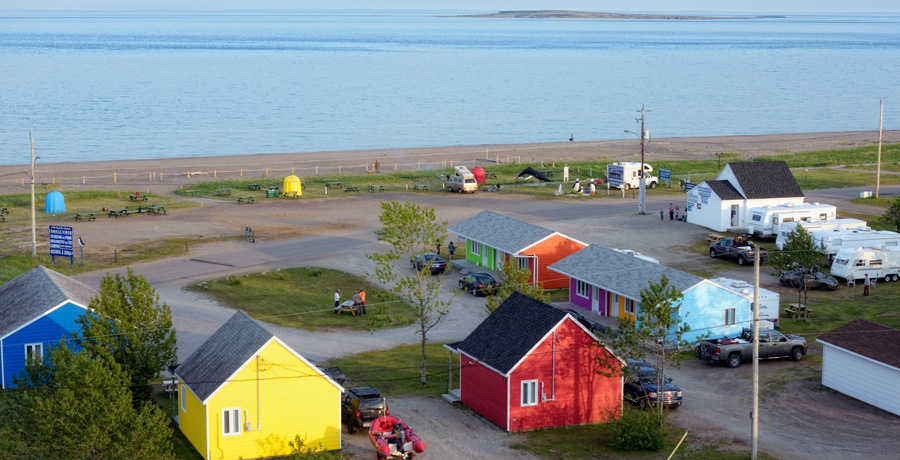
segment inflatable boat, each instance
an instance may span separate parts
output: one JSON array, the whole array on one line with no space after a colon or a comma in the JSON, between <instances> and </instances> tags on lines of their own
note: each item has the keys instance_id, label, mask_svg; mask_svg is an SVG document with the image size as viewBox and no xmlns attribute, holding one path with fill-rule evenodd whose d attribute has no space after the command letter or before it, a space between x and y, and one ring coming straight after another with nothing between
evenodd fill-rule
<instances>
[{"instance_id":1,"label":"inflatable boat","mask_svg":"<svg viewBox=\"0 0 900 460\"><path fill-rule=\"evenodd\" d=\"M395 417L387 415L379 417L372 422L369 431L369 438L378 453L378 459L392 458L411 459L417 454L425 451L425 445L407 425Z\"/></svg>"}]
</instances>

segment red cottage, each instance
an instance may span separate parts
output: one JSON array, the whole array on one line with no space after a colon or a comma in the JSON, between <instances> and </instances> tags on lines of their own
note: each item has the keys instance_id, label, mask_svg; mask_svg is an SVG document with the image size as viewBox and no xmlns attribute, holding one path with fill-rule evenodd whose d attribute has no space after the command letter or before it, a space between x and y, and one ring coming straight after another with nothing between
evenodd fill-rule
<instances>
[{"instance_id":1,"label":"red cottage","mask_svg":"<svg viewBox=\"0 0 900 460\"><path fill-rule=\"evenodd\" d=\"M513 431L602 422L618 417L622 408L623 382L620 371L624 362L568 313L516 292L485 320L463 341L445 345L453 354L459 354L459 387L443 397L451 401L460 401L507 431ZM603 367L615 377L607 377L596 372Z\"/></svg>"}]
</instances>

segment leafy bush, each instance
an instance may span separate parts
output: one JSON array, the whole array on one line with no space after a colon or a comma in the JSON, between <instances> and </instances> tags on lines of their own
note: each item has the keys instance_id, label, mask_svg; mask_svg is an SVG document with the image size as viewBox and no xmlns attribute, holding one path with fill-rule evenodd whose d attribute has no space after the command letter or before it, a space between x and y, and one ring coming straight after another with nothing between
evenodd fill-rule
<instances>
[{"instance_id":1,"label":"leafy bush","mask_svg":"<svg viewBox=\"0 0 900 460\"><path fill-rule=\"evenodd\" d=\"M659 416L653 411L643 411L625 407L621 418L613 422L614 436L611 444L613 448L619 451L658 451L663 447L667 434L666 430L661 427Z\"/></svg>"},{"instance_id":2,"label":"leafy bush","mask_svg":"<svg viewBox=\"0 0 900 460\"><path fill-rule=\"evenodd\" d=\"M304 460L308 459L323 460L346 460L346 457L339 451L326 451L322 449L321 443L315 448L306 445L306 438L296 435L294 440L288 442L292 452L287 458L289 460Z\"/></svg>"},{"instance_id":3,"label":"leafy bush","mask_svg":"<svg viewBox=\"0 0 900 460\"><path fill-rule=\"evenodd\" d=\"M235 275L231 274L233 275L229 275L226 281L229 285L236 286L242 285L241 284L241 282Z\"/></svg>"}]
</instances>

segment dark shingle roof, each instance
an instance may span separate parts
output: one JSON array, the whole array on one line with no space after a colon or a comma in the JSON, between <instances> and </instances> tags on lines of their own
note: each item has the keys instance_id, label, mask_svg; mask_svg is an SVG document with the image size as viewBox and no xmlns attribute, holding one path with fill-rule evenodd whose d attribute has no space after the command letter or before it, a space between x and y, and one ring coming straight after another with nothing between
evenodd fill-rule
<instances>
[{"instance_id":1,"label":"dark shingle roof","mask_svg":"<svg viewBox=\"0 0 900 460\"><path fill-rule=\"evenodd\" d=\"M900 330L896 329L863 319L857 319L818 337L818 341L833 345L894 367L900 368Z\"/></svg>"},{"instance_id":2,"label":"dark shingle roof","mask_svg":"<svg viewBox=\"0 0 900 460\"><path fill-rule=\"evenodd\" d=\"M785 161L763 161L761 162L753 162L731 163L727 165L735 176L738 182L737 187L747 199L783 198L796 197L805 197L802 191Z\"/></svg>"},{"instance_id":3,"label":"dark shingle roof","mask_svg":"<svg viewBox=\"0 0 900 460\"><path fill-rule=\"evenodd\" d=\"M83 283L44 267L39 266L17 277L0 287L0 338L41 316L50 309L68 300L72 301L86 307L90 302L91 298L99 296L99 292Z\"/></svg>"},{"instance_id":4,"label":"dark shingle roof","mask_svg":"<svg viewBox=\"0 0 900 460\"><path fill-rule=\"evenodd\" d=\"M449 231L468 239L476 241L510 254L516 254L534 243L556 233L547 229L490 211L486 210L449 228Z\"/></svg>"},{"instance_id":5,"label":"dark shingle roof","mask_svg":"<svg viewBox=\"0 0 900 460\"><path fill-rule=\"evenodd\" d=\"M672 268L645 260L617 251L597 245L591 245L553 264L549 268L565 275L639 301L641 292L648 287L650 282L658 283L664 274L669 279L669 283L682 292L701 282L703 278Z\"/></svg>"},{"instance_id":6,"label":"dark shingle roof","mask_svg":"<svg viewBox=\"0 0 900 460\"><path fill-rule=\"evenodd\" d=\"M719 180L715 180L711 181L704 181L716 195L722 200L743 200L744 198L741 194L729 181Z\"/></svg>"},{"instance_id":7,"label":"dark shingle roof","mask_svg":"<svg viewBox=\"0 0 900 460\"><path fill-rule=\"evenodd\" d=\"M515 291L463 341L448 345L452 348L465 353L506 375L533 347L565 317L567 313L552 306Z\"/></svg>"},{"instance_id":8,"label":"dark shingle roof","mask_svg":"<svg viewBox=\"0 0 900 460\"><path fill-rule=\"evenodd\" d=\"M204 402L234 373L274 336L242 311L238 311L227 321L181 364L174 371L190 388L200 401Z\"/></svg>"}]
</instances>

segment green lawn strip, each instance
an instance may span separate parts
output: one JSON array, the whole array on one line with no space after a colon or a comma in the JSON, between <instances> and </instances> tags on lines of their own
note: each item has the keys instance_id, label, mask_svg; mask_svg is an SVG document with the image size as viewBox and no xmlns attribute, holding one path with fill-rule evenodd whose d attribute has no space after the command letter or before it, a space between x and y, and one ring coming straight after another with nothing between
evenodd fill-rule
<instances>
[{"instance_id":1,"label":"green lawn strip","mask_svg":"<svg viewBox=\"0 0 900 460\"><path fill-rule=\"evenodd\" d=\"M897 196L881 196L877 198L873 196L868 198L854 198L850 200L852 203L882 208L885 210L896 200Z\"/></svg>"},{"instance_id":2,"label":"green lawn strip","mask_svg":"<svg viewBox=\"0 0 900 460\"><path fill-rule=\"evenodd\" d=\"M406 324L413 318L410 309L397 301L382 301L384 292L362 278L334 270L318 268L294 268L246 275L237 275L188 286L189 290L206 291L222 304L242 310L252 317L272 324L309 330L338 327L363 330L370 327L369 316L354 316L348 313L335 314L333 296L335 288L342 290L342 301L351 300L354 291L361 288L367 292L367 310L371 313L374 309L385 308L388 314L399 323Z\"/></svg>"},{"instance_id":3,"label":"green lawn strip","mask_svg":"<svg viewBox=\"0 0 900 460\"><path fill-rule=\"evenodd\" d=\"M791 168L832 166L837 165L861 165L878 162L877 145L868 146L846 149L791 153L756 157L754 161L786 161ZM884 144L882 148L881 162L886 163L897 163L900 159L900 144Z\"/></svg>"},{"instance_id":4,"label":"green lawn strip","mask_svg":"<svg viewBox=\"0 0 900 460\"><path fill-rule=\"evenodd\" d=\"M449 377L448 372L450 360L449 353L442 344L428 343L426 347L426 386L421 384L421 344L401 345L388 350L372 350L328 360L324 365L340 367L347 379L345 388L368 386L377 388L388 396L430 396L438 398L448 390ZM458 382L458 358L453 363L453 373L455 381Z\"/></svg>"},{"instance_id":5,"label":"green lawn strip","mask_svg":"<svg viewBox=\"0 0 900 460\"><path fill-rule=\"evenodd\" d=\"M862 296L862 283L857 283L857 287L847 287L844 283L834 292L809 291L808 306L813 309L813 313L807 321L801 321L783 316L780 322L781 332L802 335L813 345L813 341L821 334L832 330L857 318L864 318L891 327L900 328L900 311L896 307L900 301L900 283L878 282L876 289L871 290L869 296ZM799 295L795 289L781 294L782 304L796 303Z\"/></svg>"},{"instance_id":6,"label":"green lawn strip","mask_svg":"<svg viewBox=\"0 0 900 460\"><path fill-rule=\"evenodd\" d=\"M108 218L108 214L101 209L105 207L109 209L122 209L137 210L139 206L144 208L154 205L165 206L168 212L196 207L198 204L151 193L147 201L131 201L129 197L135 192L121 191L66 191L56 187L43 186L35 195L35 218L37 224L69 225L74 221L75 214L82 214L86 223L88 213L94 213L97 219ZM10 212L6 216L6 222L0 224L0 226L30 224L31 214L31 194L12 194L10 195L0 195L0 207L8 207ZM46 197L49 191L59 190L64 196L66 212L50 214L44 212Z\"/></svg>"}]
</instances>

